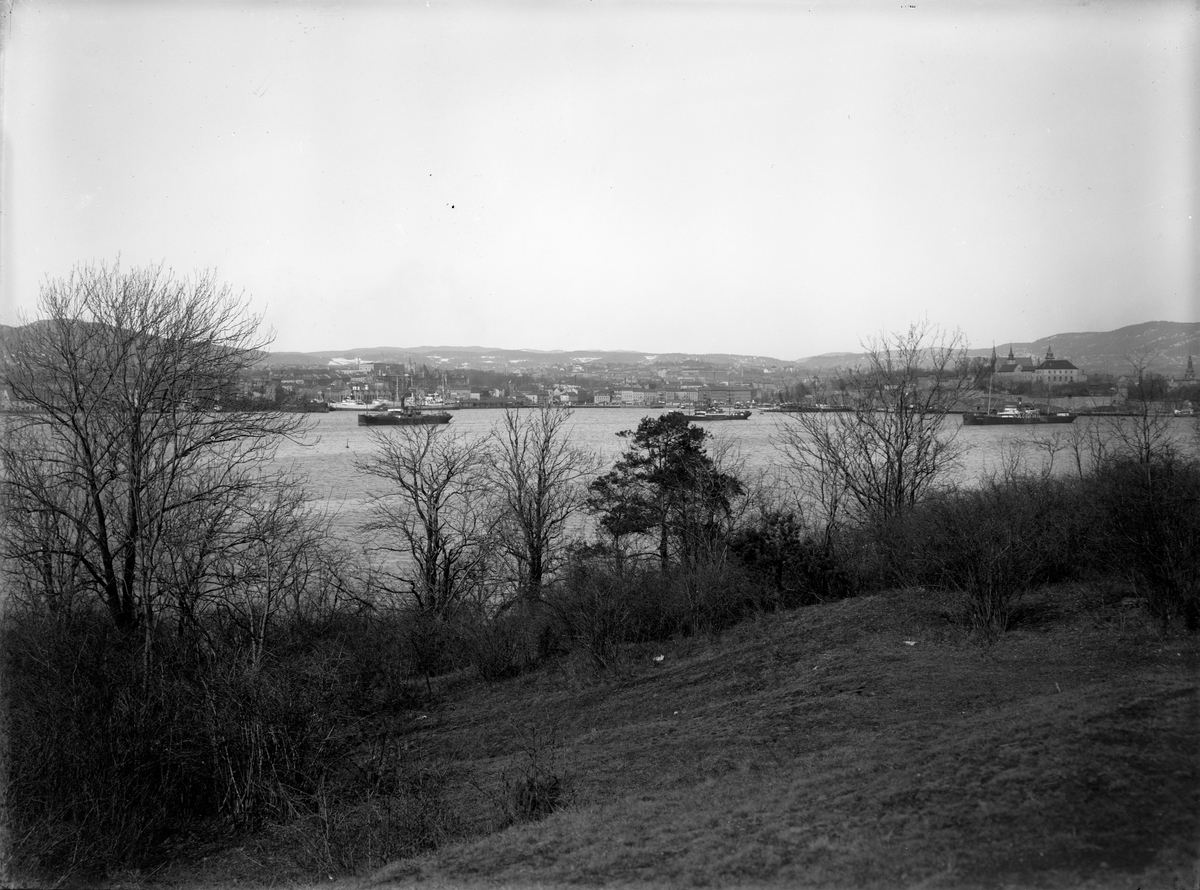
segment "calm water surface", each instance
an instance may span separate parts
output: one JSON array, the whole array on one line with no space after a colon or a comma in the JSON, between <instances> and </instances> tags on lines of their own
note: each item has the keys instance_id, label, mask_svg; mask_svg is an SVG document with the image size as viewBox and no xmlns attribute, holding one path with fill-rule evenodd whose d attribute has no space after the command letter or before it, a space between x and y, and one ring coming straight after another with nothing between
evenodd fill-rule
<instances>
[{"instance_id":1,"label":"calm water surface","mask_svg":"<svg viewBox=\"0 0 1200 890\"><path fill-rule=\"evenodd\" d=\"M286 442L279 450L277 462L305 477L314 500L338 513L337 529L353 537L366 514L371 488L380 483L355 470L354 461L372 453L371 428L357 426L357 413L348 411L311 415L314 422L307 446ZM955 473L956 480L967 484L1001 465L1017 449L1034 470L1049 464L1053 473L1074 471L1069 442L1084 431L1089 418L1081 418L1073 424L1006 427L961 427L958 415L947 417L948 428L964 448L962 463ZM608 408L575 410L567 421L574 444L600 453L607 468L628 443L616 433L635 428L643 417L660 414L656 409ZM705 426L717 440L730 443L750 467L768 469L783 462L775 445L780 429L796 421L785 414L755 412L749 420L720 422ZM470 409L453 412L453 419L446 429L469 437L485 437L503 417L502 409ZM1169 421L1182 435L1193 437L1197 420L1180 418Z\"/></svg>"}]
</instances>

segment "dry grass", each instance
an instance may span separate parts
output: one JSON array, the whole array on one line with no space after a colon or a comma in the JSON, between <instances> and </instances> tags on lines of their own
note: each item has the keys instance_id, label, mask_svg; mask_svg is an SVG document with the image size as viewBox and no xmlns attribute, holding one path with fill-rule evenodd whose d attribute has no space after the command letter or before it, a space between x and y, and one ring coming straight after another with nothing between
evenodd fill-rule
<instances>
[{"instance_id":1,"label":"dry grass","mask_svg":"<svg viewBox=\"0 0 1200 890\"><path fill-rule=\"evenodd\" d=\"M411 733L413 748L450 754L473 783L462 785L456 805L470 817L474 839L390 865L354 887L738 886L743 887L1196 887L1200 807L1196 638L1167 633L1113 596L1078 588L1059 588L1029 598L1008 633L988 647L972 641L953 616L954 599L920 591L897 592L808 608L740 626L717 641L690 639L629 653L619 673L596 677L569 659L503 684L461 683ZM510 777L538 735L556 740L544 752L570 782L572 804L540 821L507 827L487 798ZM161 877L166 883L195 885L195 872Z\"/></svg>"}]
</instances>

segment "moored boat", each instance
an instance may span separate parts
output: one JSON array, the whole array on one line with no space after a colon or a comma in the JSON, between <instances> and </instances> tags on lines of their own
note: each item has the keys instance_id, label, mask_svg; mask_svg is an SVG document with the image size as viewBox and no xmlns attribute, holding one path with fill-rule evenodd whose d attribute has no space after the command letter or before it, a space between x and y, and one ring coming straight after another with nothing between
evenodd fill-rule
<instances>
[{"instance_id":1,"label":"moored boat","mask_svg":"<svg viewBox=\"0 0 1200 890\"><path fill-rule=\"evenodd\" d=\"M752 412L748 410L727 410L720 408L712 408L708 409L698 409L668 412L681 414L687 421L704 422L730 420L742 420L747 419L751 416Z\"/></svg>"},{"instance_id":2,"label":"moored boat","mask_svg":"<svg viewBox=\"0 0 1200 890\"><path fill-rule=\"evenodd\" d=\"M982 412L963 412L962 417L962 425L1027 425L1072 423L1077 415L1067 411L1057 410L1047 405L1044 411L1034 406L1022 405L1019 399L1016 405L1006 405L995 411L992 410L992 390L996 359L995 348L993 344L991 364L992 373L989 377L987 408Z\"/></svg>"},{"instance_id":3,"label":"moored boat","mask_svg":"<svg viewBox=\"0 0 1200 890\"><path fill-rule=\"evenodd\" d=\"M364 411L372 411L383 410L389 407L390 403L378 400L367 403L359 400L351 399L343 399L336 402L327 402L329 411L345 410Z\"/></svg>"},{"instance_id":4,"label":"moored boat","mask_svg":"<svg viewBox=\"0 0 1200 890\"><path fill-rule=\"evenodd\" d=\"M995 412L963 412L962 417L962 425L1027 425L1061 423L1072 423L1077 415L1067 411L1050 411L1042 412L1035 408L1016 406L1007 406Z\"/></svg>"},{"instance_id":5,"label":"moored boat","mask_svg":"<svg viewBox=\"0 0 1200 890\"><path fill-rule=\"evenodd\" d=\"M855 410L853 407L844 405L833 405L822 403L808 405L788 404L780 406L777 410L787 413L841 413L852 412Z\"/></svg>"},{"instance_id":6,"label":"moored boat","mask_svg":"<svg viewBox=\"0 0 1200 890\"><path fill-rule=\"evenodd\" d=\"M422 410L420 406L409 405L409 391L407 385L401 390L400 380L396 380L396 389L399 407L391 407L390 403L380 403L379 410L369 410L358 414L358 424L370 426L401 426L443 424L451 422L451 415L443 411Z\"/></svg>"},{"instance_id":7,"label":"moored boat","mask_svg":"<svg viewBox=\"0 0 1200 890\"><path fill-rule=\"evenodd\" d=\"M382 426L393 425L417 425L450 423L451 415L444 412L425 412L408 408L392 408L385 411L375 411L360 413L358 417L358 425L378 425Z\"/></svg>"}]
</instances>

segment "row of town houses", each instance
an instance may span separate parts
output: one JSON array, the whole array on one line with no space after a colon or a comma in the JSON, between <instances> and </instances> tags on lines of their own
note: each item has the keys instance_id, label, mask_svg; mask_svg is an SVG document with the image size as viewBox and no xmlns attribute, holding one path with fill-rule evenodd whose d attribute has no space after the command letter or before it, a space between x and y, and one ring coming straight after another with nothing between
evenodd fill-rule
<instances>
[{"instance_id":1,"label":"row of town houses","mask_svg":"<svg viewBox=\"0 0 1200 890\"><path fill-rule=\"evenodd\" d=\"M777 399L777 387L768 382L717 382L715 373L684 377L675 372L670 380L662 371L650 379L632 375L605 385L593 379L587 388L564 382L552 382L519 372L503 386L486 388L442 376L439 384L411 394L467 405L540 404L618 406L673 406L712 405L742 407ZM243 395L252 398L274 398L277 388L288 394L319 400L351 399L365 402L396 397L396 389L411 381L408 367L399 364L336 360L326 369L293 369L282 374L261 372L257 379L244 381ZM1015 355L1010 345L1007 356L1001 359L993 349L991 365L994 370L994 383L1001 388L1031 384L1043 389L1088 382L1087 374L1068 359L1056 357L1051 347L1040 360L1032 355ZM1169 381L1175 386L1195 382L1191 356L1182 378ZM811 379L807 382L819 387L819 381ZM835 376L826 378L826 384L836 380Z\"/></svg>"},{"instance_id":2,"label":"row of town houses","mask_svg":"<svg viewBox=\"0 0 1200 890\"><path fill-rule=\"evenodd\" d=\"M622 384L582 387L573 383L548 381L518 371L500 386L469 385L465 379L454 380L455 374L414 375L411 368L403 364L334 359L326 369L295 368L272 371L263 368L242 381L242 397L254 400L276 400L281 395L307 399L315 402L348 400L369 403L376 400L398 400L401 396L459 404L464 407L506 404L537 404L627 406L749 405L761 395L758 387L748 384L733 384L678 380L674 388L664 379L641 380L628 375Z\"/></svg>"}]
</instances>

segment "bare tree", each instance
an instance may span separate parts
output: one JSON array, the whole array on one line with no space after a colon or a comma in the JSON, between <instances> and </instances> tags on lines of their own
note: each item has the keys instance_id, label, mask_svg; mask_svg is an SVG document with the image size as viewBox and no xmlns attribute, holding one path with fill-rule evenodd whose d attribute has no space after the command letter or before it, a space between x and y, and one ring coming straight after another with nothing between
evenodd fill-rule
<instances>
[{"instance_id":1,"label":"bare tree","mask_svg":"<svg viewBox=\"0 0 1200 890\"><path fill-rule=\"evenodd\" d=\"M337 607L333 600L341 584L329 539L329 516L312 508L302 487L285 479L237 505L221 538L224 546L215 555L215 569L199 606L217 612L229 638L243 643L251 665L260 665L274 625L290 622L295 626L322 616ZM184 551L194 554L201 551L193 546Z\"/></svg>"},{"instance_id":2,"label":"bare tree","mask_svg":"<svg viewBox=\"0 0 1200 890\"><path fill-rule=\"evenodd\" d=\"M520 598L530 601L539 600L544 582L565 562L564 542L573 521L587 501L587 481L600 467L597 456L572 445L566 424L570 416L569 409L547 405L525 412L510 407L491 434L492 458L490 477L498 502L498 547L510 564Z\"/></svg>"},{"instance_id":3,"label":"bare tree","mask_svg":"<svg viewBox=\"0 0 1200 890\"><path fill-rule=\"evenodd\" d=\"M1177 455L1180 447L1179 435L1172 422L1172 414L1165 409L1162 400L1166 395L1166 380L1151 371L1152 363L1158 355L1147 348L1137 353L1125 356L1129 369L1126 403L1129 415L1107 418L1108 426L1109 451L1118 458L1131 458L1144 468L1160 459Z\"/></svg>"},{"instance_id":4,"label":"bare tree","mask_svg":"<svg viewBox=\"0 0 1200 890\"><path fill-rule=\"evenodd\" d=\"M776 443L810 494L810 510L817 510L827 531L848 517L880 528L915 505L944 475L960 454L955 441L957 426L949 413L972 382L962 374L967 343L960 333L949 334L927 322L913 324L907 331L878 336L866 344L866 363L839 375L846 385L846 411L795 413L780 431Z\"/></svg>"},{"instance_id":5,"label":"bare tree","mask_svg":"<svg viewBox=\"0 0 1200 890\"><path fill-rule=\"evenodd\" d=\"M184 527L183 517L213 516L260 485L280 437L301 432L304 418L272 411L248 411L226 404L242 373L258 360L269 341L258 336L259 318L249 313L240 297L206 273L182 279L160 266L129 269L101 264L77 267L68 278L48 280L41 291L37 317L20 328L3 371L10 397L30 410L11 420L0 450L4 470L5 551L22 579L38 582L32 591L50 600L93 593L103 602L117 628L151 630L158 610L174 603L160 561L170 540Z\"/></svg>"},{"instance_id":6,"label":"bare tree","mask_svg":"<svg viewBox=\"0 0 1200 890\"><path fill-rule=\"evenodd\" d=\"M1082 480L1098 466L1106 460L1107 448L1107 438L1104 433L1103 419L1095 416L1081 416L1072 424L1066 434L1066 450L1076 477Z\"/></svg>"},{"instance_id":7,"label":"bare tree","mask_svg":"<svg viewBox=\"0 0 1200 890\"><path fill-rule=\"evenodd\" d=\"M447 618L484 585L489 549L491 507L485 439L471 441L441 426L426 424L371 431L375 452L355 462L358 469L388 484L375 496L367 529L392 534L377 549L395 554L403 561L399 574L421 612L440 618Z\"/></svg>"}]
</instances>

